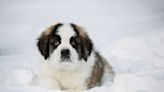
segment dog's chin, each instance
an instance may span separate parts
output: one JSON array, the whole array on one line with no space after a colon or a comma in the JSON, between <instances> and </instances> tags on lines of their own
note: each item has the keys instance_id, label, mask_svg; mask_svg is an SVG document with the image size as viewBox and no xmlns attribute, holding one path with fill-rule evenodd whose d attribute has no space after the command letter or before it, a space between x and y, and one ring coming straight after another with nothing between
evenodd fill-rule
<instances>
[{"instance_id":1,"label":"dog's chin","mask_svg":"<svg viewBox=\"0 0 164 92\"><path fill-rule=\"evenodd\" d=\"M65 59L61 59L60 62L61 63L71 63L73 61L69 58Z\"/></svg>"},{"instance_id":2,"label":"dog's chin","mask_svg":"<svg viewBox=\"0 0 164 92\"><path fill-rule=\"evenodd\" d=\"M71 59L63 59L65 60L60 60L60 62L58 66L58 69L65 70L73 70L77 68L77 66L74 62L73 63Z\"/></svg>"}]
</instances>

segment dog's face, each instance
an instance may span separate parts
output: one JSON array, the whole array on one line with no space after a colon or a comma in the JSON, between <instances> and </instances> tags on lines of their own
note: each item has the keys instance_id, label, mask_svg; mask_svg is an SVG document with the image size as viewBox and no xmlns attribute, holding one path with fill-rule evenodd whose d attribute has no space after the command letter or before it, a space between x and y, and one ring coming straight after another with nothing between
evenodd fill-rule
<instances>
[{"instance_id":1,"label":"dog's face","mask_svg":"<svg viewBox=\"0 0 164 92\"><path fill-rule=\"evenodd\" d=\"M63 65L68 65L75 66L80 62L87 62L87 60L91 53L93 49L93 45L90 39L87 34L84 30L84 29L79 26L78 26L74 24L63 24L59 23L57 24L52 26L47 29L47 30L43 32L41 36L39 37L37 45L41 54L42 55L43 55L47 62L51 62L54 66L59 67L60 67Z\"/></svg>"}]
</instances>

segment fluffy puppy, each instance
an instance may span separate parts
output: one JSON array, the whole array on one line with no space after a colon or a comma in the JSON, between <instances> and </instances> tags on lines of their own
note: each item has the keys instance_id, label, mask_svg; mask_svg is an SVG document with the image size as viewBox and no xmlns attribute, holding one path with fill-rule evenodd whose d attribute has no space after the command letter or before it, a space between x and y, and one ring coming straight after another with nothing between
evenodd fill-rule
<instances>
[{"instance_id":1,"label":"fluffy puppy","mask_svg":"<svg viewBox=\"0 0 164 92\"><path fill-rule=\"evenodd\" d=\"M105 59L96 51L95 52L94 46L91 40L84 29L81 27L72 23L68 24L65 24L59 23L52 26L51 26L44 31L39 38L37 44L39 50L41 54L44 58L44 62L41 62L39 75L38 78L37 84L46 88L51 89L55 89L68 90L73 89L84 90L92 88L96 86L100 86L105 81L112 81L113 79L114 74L111 67Z\"/></svg>"}]
</instances>

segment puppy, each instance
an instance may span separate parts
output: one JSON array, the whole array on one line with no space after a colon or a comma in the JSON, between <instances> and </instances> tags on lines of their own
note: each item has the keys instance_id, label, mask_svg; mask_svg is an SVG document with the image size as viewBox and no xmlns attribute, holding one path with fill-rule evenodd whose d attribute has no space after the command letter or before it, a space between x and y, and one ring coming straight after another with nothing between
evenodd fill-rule
<instances>
[{"instance_id":1,"label":"puppy","mask_svg":"<svg viewBox=\"0 0 164 92\"><path fill-rule=\"evenodd\" d=\"M44 87L49 89L72 90L84 90L92 88L96 86L100 86L101 85L106 81L112 81L114 76L114 72L113 72L111 67L108 63L94 48L94 46L91 40L84 29L81 27L72 23L68 24L65 24L59 23L52 26L51 26L44 31L38 39L37 45L39 50L41 54L44 58L44 62L41 62L37 84Z\"/></svg>"}]
</instances>

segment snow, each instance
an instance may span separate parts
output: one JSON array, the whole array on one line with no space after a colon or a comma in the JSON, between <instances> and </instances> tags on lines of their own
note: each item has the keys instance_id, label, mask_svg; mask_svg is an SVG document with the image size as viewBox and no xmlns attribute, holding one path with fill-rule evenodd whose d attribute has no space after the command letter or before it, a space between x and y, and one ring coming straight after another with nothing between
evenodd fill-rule
<instances>
[{"instance_id":1,"label":"snow","mask_svg":"<svg viewBox=\"0 0 164 92\"><path fill-rule=\"evenodd\" d=\"M108 84L85 91L88 92L164 92L164 30L164 5L163 7L164 1L162 0L95 0L28 0L1 0L0 3L0 45L0 92L63 92L59 90L49 90L33 85L31 82L35 77L38 73L38 64L40 61L40 55L37 49L36 44L37 38L44 29L50 25L58 21L65 22L72 22L76 23L85 27L93 41L98 51L107 58L107 59L111 64L116 74L113 84L110 86Z\"/></svg>"}]
</instances>

